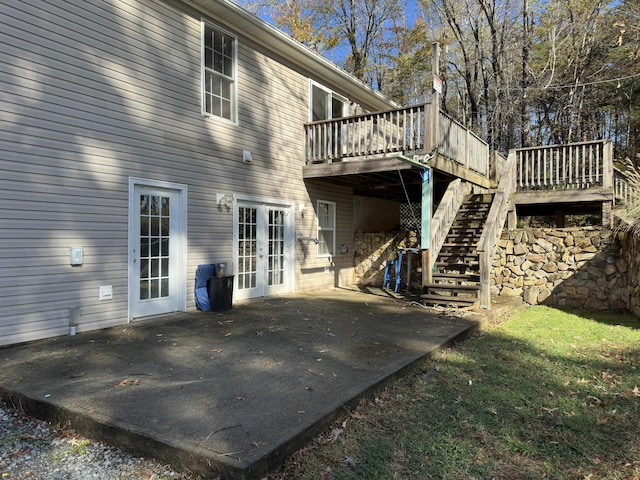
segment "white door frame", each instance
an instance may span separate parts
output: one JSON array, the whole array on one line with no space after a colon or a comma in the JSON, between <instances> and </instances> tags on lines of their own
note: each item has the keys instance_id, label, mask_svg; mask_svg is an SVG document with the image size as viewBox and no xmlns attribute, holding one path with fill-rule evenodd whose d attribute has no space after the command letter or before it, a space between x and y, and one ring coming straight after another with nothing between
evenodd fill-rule
<instances>
[{"instance_id":1,"label":"white door frame","mask_svg":"<svg viewBox=\"0 0 640 480\"><path fill-rule=\"evenodd\" d=\"M179 245L177 251L177 261L178 269L170 274L175 275L175 281L177 285L177 307L179 311L186 311L187 303L186 299L187 259L187 186L183 184L133 177L129 177L128 211L129 215L128 226L128 321L133 321L134 303L135 296L132 289L140 287L135 280L136 276L134 269L139 266L134 262L137 258L136 251L139 232L134 230L138 199L136 197L136 187L151 188L170 190L178 194L179 202L177 209L173 210L177 216L177 234L172 236L177 238Z\"/></svg>"},{"instance_id":2,"label":"white door frame","mask_svg":"<svg viewBox=\"0 0 640 480\"><path fill-rule=\"evenodd\" d=\"M234 297L240 300L251 298L248 294L244 295L238 288L238 280L239 258L238 254L239 232L239 206L266 206L280 208L287 211L285 220L284 241L284 285L281 293L289 293L294 291L295 244L295 202L261 197L241 195L234 195L233 221L233 247L234 273L235 277L234 284Z\"/></svg>"}]
</instances>

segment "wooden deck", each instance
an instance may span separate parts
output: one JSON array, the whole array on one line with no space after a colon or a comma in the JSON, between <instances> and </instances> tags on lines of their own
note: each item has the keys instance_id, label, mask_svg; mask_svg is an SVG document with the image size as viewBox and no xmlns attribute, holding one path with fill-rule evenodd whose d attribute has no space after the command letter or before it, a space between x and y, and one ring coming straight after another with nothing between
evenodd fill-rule
<instances>
[{"instance_id":1,"label":"wooden deck","mask_svg":"<svg viewBox=\"0 0 640 480\"><path fill-rule=\"evenodd\" d=\"M624 173L614 170L612 145L610 141L596 141L518 149L510 151L507 159L496 154L490 157L488 145L470 131L428 104L384 112L380 112L305 124L305 165L302 172L305 179L319 179L353 187L353 193L371 195L396 189L395 196L388 197L400 202L407 200L407 187L417 187L415 199L420 197L418 176L411 172L423 165L432 168L435 176L444 174L442 194L436 211L422 227L430 231L430 246L423 250L423 262L430 266L423 271L423 287L428 284L433 263L439 255L445 237L458 210L463 196L471 184L493 193L493 200L479 241L473 247L479 256L479 300L482 305L489 305L489 274L496 245L506 223L513 229L518 212L529 212L533 215L555 215L558 226L563 226L565 215L571 213L600 213L604 225L610 224L612 208L616 199L629 201L635 193Z\"/></svg>"},{"instance_id":2,"label":"wooden deck","mask_svg":"<svg viewBox=\"0 0 640 480\"><path fill-rule=\"evenodd\" d=\"M514 150L516 157L515 164L516 190L512 195L511 200L514 204L540 204L590 202L608 202L614 200L612 143L607 141L593 141L562 145L555 145Z\"/></svg>"},{"instance_id":3,"label":"wooden deck","mask_svg":"<svg viewBox=\"0 0 640 480\"><path fill-rule=\"evenodd\" d=\"M500 173L500 182L477 249L480 254L480 304L488 306L490 302L490 292L489 275L497 242L509 216L509 228L515 228L515 213L519 207L532 206L536 215L543 215L548 212L555 212L558 226L563 226L564 218L564 208L572 208L579 213L597 209L602 216L602 223L606 225L611 222L611 211L615 199L612 145L610 141L587 142L512 150Z\"/></svg>"},{"instance_id":4,"label":"wooden deck","mask_svg":"<svg viewBox=\"0 0 640 480\"><path fill-rule=\"evenodd\" d=\"M384 112L380 112L305 124L305 166L303 170L303 178L319 178L376 175L379 180L384 172L391 172L390 183L397 182L396 171L416 168L400 159L400 155L423 162L434 170L487 188L491 187L490 170L490 158L488 144L457 122L441 112L434 114L431 103Z\"/></svg>"}]
</instances>

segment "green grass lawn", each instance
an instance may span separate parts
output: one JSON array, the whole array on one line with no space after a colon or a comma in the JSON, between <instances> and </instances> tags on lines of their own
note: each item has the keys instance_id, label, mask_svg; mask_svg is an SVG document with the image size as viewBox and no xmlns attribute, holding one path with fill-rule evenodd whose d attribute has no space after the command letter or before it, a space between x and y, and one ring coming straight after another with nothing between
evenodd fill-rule
<instances>
[{"instance_id":1,"label":"green grass lawn","mask_svg":"<svg viewBox=\"0 0 640 480\"><path fill-rule=\"evenodd\" d=\"M418 369L373 398L364 401L312 444L295 454L280 471L269 479L437 479L640 479L640 320L613 312L587 312L573 313L542 306L517 310L512 316L490 325L461 344L436 353Z\"/></svg>"}]
</instances>

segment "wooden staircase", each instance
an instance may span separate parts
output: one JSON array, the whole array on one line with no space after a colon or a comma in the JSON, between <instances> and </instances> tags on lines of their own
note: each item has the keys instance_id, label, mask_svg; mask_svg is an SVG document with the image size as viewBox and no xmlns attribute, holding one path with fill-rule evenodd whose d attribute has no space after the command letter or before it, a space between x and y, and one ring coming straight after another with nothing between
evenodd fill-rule
<instances>
[{"instance_id":1,"label":"wooden staircase","mask_svg":"<svg viewBox=\"0 0 640 480\"><path fill-rule=\"evenodd\" d=\"M422 302L429 305L438 305L454 307L462 307L474 305L479 299L480 284L479 261L479 255L476 248L489 212L493 196L489 194L468 195L459 210L449 231L436 261L431 283L423 286Z\"/></svg>"}]
</instances>

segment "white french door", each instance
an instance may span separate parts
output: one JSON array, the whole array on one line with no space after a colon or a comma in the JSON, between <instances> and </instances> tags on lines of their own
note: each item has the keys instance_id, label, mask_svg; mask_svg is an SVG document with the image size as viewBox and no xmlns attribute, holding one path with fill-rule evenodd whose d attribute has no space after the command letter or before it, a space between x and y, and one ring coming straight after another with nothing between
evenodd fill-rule
<instances>
[{"instance_id":1,"label":"white french door","mask_svg":"<svg viewBox=\"0 0 640 480\"><path fill-rule=\"evenodd\" d=\"M185 304L184 247L185 242L184 201L184 191L139 183L134 183L130 185L129 258L129 317L134 318L184 310Z\"/></svg>"},{"instance_id":2,"label":"white french door","mask_svg":"<svg viewBox=\"0 0 640 480\"><path fill-rule=\"evenodd\" d=\"M236 250L235 254L236 272L235 299L242 299L279 294L291 291L292 285L293 251L293 216L291 207L286 205L238 201L236 208Z\"/></svg>"}]
</instances>

